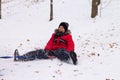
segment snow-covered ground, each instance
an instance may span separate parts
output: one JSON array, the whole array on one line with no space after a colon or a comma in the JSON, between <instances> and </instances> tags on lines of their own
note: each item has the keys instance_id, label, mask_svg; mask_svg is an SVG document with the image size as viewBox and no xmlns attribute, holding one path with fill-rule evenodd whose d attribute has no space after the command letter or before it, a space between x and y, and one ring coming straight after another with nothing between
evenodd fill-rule
<instances>
[{"instance_id":1,"label":"snow-covered ground","mask_svg":"<svg viewBox=\"0 0 120 80\"><path fill-rule=\"evenodd\" d=\"M55 0L53 4L54 4L54 17L53 21L49 22L49 3L51 3L47 0L40 0L36 2L38 0L3 0L2 7L2 18L0 21L0 56L13 56L14 51L16 48L18 49L20 54L23 54L29 51L34 50L37 48L44 48L44 47L54 31L55 28L57 28L60 22L65 21L69 23L70 24L69 28L72 32L73 39L75 43L75 50L78 56L78 65L74 66L76 65L69 64L62 62L57 59L49 60L38 60L26 62L15 62L14 63L13 58L7 59L0 59L0 80L120 80L120 70L119 72L120 65L119 60L120 62L120 22L119 24L120 16L120 4L120 0L101 0L101 4L102 3L99 7L99 12L98 16L94 19L91 19L90 16L91 4L91 0Z\"/></svg>"}]
</instances>

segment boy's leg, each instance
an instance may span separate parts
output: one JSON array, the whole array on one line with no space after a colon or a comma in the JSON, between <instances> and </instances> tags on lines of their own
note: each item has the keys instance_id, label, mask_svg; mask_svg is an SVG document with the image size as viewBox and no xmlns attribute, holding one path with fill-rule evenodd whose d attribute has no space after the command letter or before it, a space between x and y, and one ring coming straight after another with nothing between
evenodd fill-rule
<instances>
[{"instance_id":1,"label":"boy's leg","mask_svg":"<svg viewBox=\"0 0 120 80\"><path fill-rule=\"evenodd\" d=\"M70 59L72 59L73 64L76 65L77 65L77 55L74 51L68 52L67 50L63 49L59 49L55 51L55 56L62 61L69 62Z\"/></svg>"},{"instance_id":2,"label":"boy's leg","mask_svg":"<svg viewBox=\"0 0 120 80\"><path fill-rule=\"evenodd\" d=\"M69 52L64 49L59 49L55 51L54 54L56 57L62 61L68 62L70 60L69 53Z\"/></svg>"},{"instance_id":3,"label":"boy's leg","mask_svg":"<svg viewBox=\"0 0 120 80\"><path fill-rule=\"evenodd\" d=\"M20 56L17 49L16 51L15 49L14 57L14 61L30 61L35 59L36 57L36 51L32 51L28 52L27 53Z\"/></svg>"},{"instance_id":4,"label":"boy's leg","mask_svg":"<svg viewBox=\"0 0 120 80\"><path fill-rule=\"evenodd\" d=\"M48 59L48 55L47 57L48 53L43 49L38 49L40 50L36 50L36 58L39 59Z\"/></svg>"},{"instance_id":5,"label":"boy's leg","mask_svg":"<svg viewBox=\"0 0 120 80\"><path fill-rule=\"evenodd\" d=\"M22 58L24 62L25 61L29 61L34 60L36 59L36 55L37 51L29 51L31 52L26 52L28 53L24 54L18 58Z\"/></svg>"},{"instance_id":6,"label":"boy's leg","mask_svg":"<svg viewBox=\"0 0 120 80\"><path fill-rule=\"evenodd\" d=\"M47 59L49 58L45 55L45 51L42 49L37 50L28 52L27 53L20 56L21 55L16 55L18 54L18 50L15 50L14 57L14 61L29 61L37 59Z\"/></svg>"}]
</instances>

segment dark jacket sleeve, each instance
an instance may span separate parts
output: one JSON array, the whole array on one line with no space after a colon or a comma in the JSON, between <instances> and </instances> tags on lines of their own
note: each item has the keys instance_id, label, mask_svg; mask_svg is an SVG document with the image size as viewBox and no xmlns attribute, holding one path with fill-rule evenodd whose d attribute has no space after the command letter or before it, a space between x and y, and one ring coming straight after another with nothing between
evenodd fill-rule
<instances>
[{"instance_id":1,"label":"dark jacket sleeve","mask_svg":"<svg viewBox=\"0 0 120 80\"><path fill-rule=\"evenodd\" d=\"M54 35L56 34L53 33L50 39L47 43L44 49L47 50L51 50L52 48L52 44L54 39Z\"/></svg>"}]
</instances>

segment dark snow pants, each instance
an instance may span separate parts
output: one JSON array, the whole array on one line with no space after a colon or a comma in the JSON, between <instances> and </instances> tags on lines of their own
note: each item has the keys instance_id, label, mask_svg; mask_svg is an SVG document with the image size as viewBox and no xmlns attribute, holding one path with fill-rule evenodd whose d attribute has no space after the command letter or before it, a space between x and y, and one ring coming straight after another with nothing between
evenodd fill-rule
<instances>
[{"instance_id":1,"label":"dark snow pants","mask_svg":"<svg viewBox=\"0 0 120 80\"><path fill-rule=\"evenodd\" d=\"M23 56L18 56L19 62L20 60L23 61L29 61L37 59L49 59L48 55L49 56L54 56L63 61L68 61L70 59L69 52L64 49L53 50L49 50L39 49L40 50L31 51L27 53L22 55Z\"/></svg>"}]
</instances>

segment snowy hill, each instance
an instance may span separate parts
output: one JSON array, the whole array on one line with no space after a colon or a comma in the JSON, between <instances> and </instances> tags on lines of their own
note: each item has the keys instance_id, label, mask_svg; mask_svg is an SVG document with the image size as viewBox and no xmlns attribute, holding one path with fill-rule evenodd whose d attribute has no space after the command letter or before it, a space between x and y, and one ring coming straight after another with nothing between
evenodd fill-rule
<instances>
[{"instance_id":1,"label":"snowy hill","mask_svg":"<svg viewBox=\"0 0 120 80\"><path fill-rule=\"evenodd\" d=\"M59 59L47 60L38 60L26 62L15 62L14 63L13 58L7 59L0 59L0 80L56 80L110 80L120 80L120 74L119 70L120 64L118 61L120 60L120 40L119 42L120 36L120 22L119 24L120 16L120 10L119 12L120 6L120 0L101 0L101 4L102 3L99 7L99 14L95 19L91 19L90 16L91 5L90 0L55 0L53 4L54 4L54 17L53 21L49 22L49 3L51 3L47 0L40 0L36 2L38 0L3 0L2 3L2 18L0 21L0 56L5 56L7 55L12 56L16 47L19 51L21 55L29 51L34 50L37 48L44 48L51 35L54 31L54 29L58 27L59 23L63 21L67 21L70 25L69 29L72 31L73 38L75 42L75 50L78 56L78 65L74 66L75 65L65 63L58 60Z\"/></svg>"}]
</instances>

